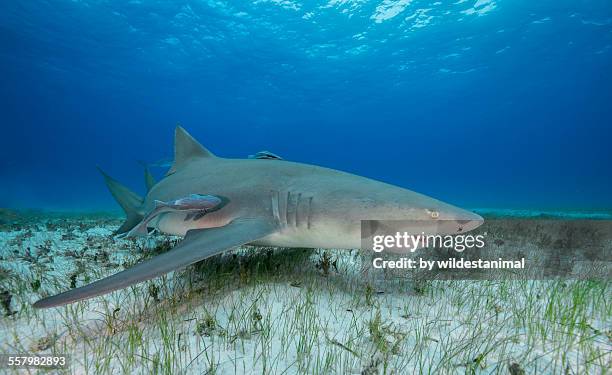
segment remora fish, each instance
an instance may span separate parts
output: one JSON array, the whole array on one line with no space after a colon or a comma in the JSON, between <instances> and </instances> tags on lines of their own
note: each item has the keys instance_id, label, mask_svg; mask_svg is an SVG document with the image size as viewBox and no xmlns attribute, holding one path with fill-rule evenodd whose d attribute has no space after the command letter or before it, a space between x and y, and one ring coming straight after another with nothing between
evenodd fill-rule
<instances>
[{"instance_id":1,"label":"remora fish","mask_svg":"<svg viewBox=\"0 0 612 375\"><path fill-rule=\"evenodd\" d=\"M250 159L268 159L279 160L283 160L282 157L278 156L278 155L266 150L265 150L257 152L253 155L248 155L249 160Z\"/></svg>"},{"instance_id":2,"label":"remora fish","mask_svg":"<svg viewBox=\"0 0 612 375\"><path fill-rule=\"evenodd\" d=\"M482 224L483 219L478 215L415 192L374 180L327 168L281 160L251 159L229 159L217 157L201 145L179 126L175 132L175 147L174 164L164 179L153 184L150 174L146 174L148 192L143 199L104 173L109 190L127 214L127 218L116 234L130 234L131 229L153 228L168 234L184 236L183 240L171 250L116 274L82 287L40 300L34 304L37 309L62 305L108 293L178 269L244 244L291 247L326 248L361 248L361 219L387 220L445 221L444 234L452 234L471 230Z\"/></svg>"}]
</instances>

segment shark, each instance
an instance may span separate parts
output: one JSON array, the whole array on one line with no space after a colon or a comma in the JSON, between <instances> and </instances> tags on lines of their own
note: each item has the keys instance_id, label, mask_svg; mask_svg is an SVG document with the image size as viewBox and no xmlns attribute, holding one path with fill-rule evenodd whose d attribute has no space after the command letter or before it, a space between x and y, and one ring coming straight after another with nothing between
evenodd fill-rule
<instances>
[{"instance_id":1,"label":"shark","mask_svg":"<svg viewBox=\"0 0 612 375\"><path fill-rule=\"evenodd\" d=\"M175 128L174 162L162 180L156 181L145 168L146 195L141 197L102 171L106 185L126 214L125 222L114 233L125 237L145 236L154 231L183 237L182 241L168 251L139 263L130 268L84 286L42 299L34 303L34 308L46 308L59 306L106 294L186 267L194 263L246 244L283 247L353 249L362 247L362 220L413 220L419 222L444 222L437 231L446 234L464 233L481 225L484 219L475 213L404 188L353 174L319 166L289 161L276 156L244 159L223 158L214 154L197 141L181 125Z\"/></svg>"}]
</instances>

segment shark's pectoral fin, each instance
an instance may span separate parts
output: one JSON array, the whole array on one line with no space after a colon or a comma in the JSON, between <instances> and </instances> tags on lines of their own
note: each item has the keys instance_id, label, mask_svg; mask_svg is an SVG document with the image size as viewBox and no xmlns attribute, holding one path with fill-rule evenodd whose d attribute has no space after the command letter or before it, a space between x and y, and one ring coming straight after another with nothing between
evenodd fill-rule
<instances>
[{"instance_id":1,"label":"shark's pectoral fin","mask_svg":"<svg viewBox=\"0 0 612 375\"><path fill-rule=\"evenodd\" d=\"M185 239L171 250L136 265L131 268L85 286L68 291L57 295L39 300L33 306L37 308L45 308L58 306L101 295L138 283L175 270L181 269L191 264L223 252L231 248L255 241L272 233L276 230L276 226L270 222L258 219L242 218L233 221L228 225L221 227L188 231Z\"/></svg>"}]
</instances>

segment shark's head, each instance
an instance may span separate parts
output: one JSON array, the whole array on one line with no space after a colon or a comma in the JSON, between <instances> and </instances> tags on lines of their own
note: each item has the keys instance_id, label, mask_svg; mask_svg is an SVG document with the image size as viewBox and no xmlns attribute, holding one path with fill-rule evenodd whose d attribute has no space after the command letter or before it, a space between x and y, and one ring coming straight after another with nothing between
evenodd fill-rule
<instances>
[{"instance_id":1,"label":"shark's head","mask_svg":"<svg viewBox=\"0 0 612 375\"><path fill-rule=\"evenodd\" d=\"M338 241L336 247L349 247L348 242L355 246L351 239L363 237L361 221L375 221L412 234L431 234L450 235L466 233L482 225L484 221L482 217L475 213L409 190L371 180L359 186L345 186L332 192L326 199L328 205L325 209L326 213L321 219L320 228L322 232L333 238L336 233ZM397 226L390 221L397 222ZM340 236L341 232L347 236Z\"/></svg>"},{"instance_id":2,"label":"shark's head","mask_svg":"<svg viewBox=\"0 0 612 375\"><path fill-rule=\"evenodd\" d=\"M473 230L483 224L484 220L481 216L475 213L418 193L403 189L392 194L378 198L354 197L355 204L363 208L363 220L370 220L393 221L398 220L413 223L417 228L421 222L424 231L426 227L438 234L460 234Z\"/></svg>"}]
</instances>

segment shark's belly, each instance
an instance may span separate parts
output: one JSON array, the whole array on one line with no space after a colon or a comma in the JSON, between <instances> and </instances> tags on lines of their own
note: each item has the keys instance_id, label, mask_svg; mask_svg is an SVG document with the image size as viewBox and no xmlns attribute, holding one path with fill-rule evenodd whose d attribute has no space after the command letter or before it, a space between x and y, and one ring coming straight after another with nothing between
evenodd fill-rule
<instances>
[{"instance_id":1,"label":"shark's belly","mask_svg":"<svg viewBox=\"0 0 612 375\"><path fill-rule=\"evenodd\" d=\"M349 249L360 248L361 244L359 232L352 231L348 232L335 229L329 226L319 226L311 229L293 227L284 229L250 243L251 245L286 247L321 248L326 248ZM149 223L149 227L154 228L163 233L179 236L185 236L188 230L218 227L222 227L232 221L232 217L221 212L214 212L206 215L198 220L191 220L187 213L183 212L170 212L161 214Z\"/></svg>"},{"instance_id":2,"label":"shark's belly","mask_svg":"<svg viewBox=\"0 0 612 375\"><path fill-rule=\"evenodd\" d=\"M359 235L352 236L345 233L333 232L301 231L284 231L282 232L274 233L252 243L254 245L268 246L287 247L320 248L326 248L349 249L360 248L361 244Z\"/></svg>"}]
</instances>

